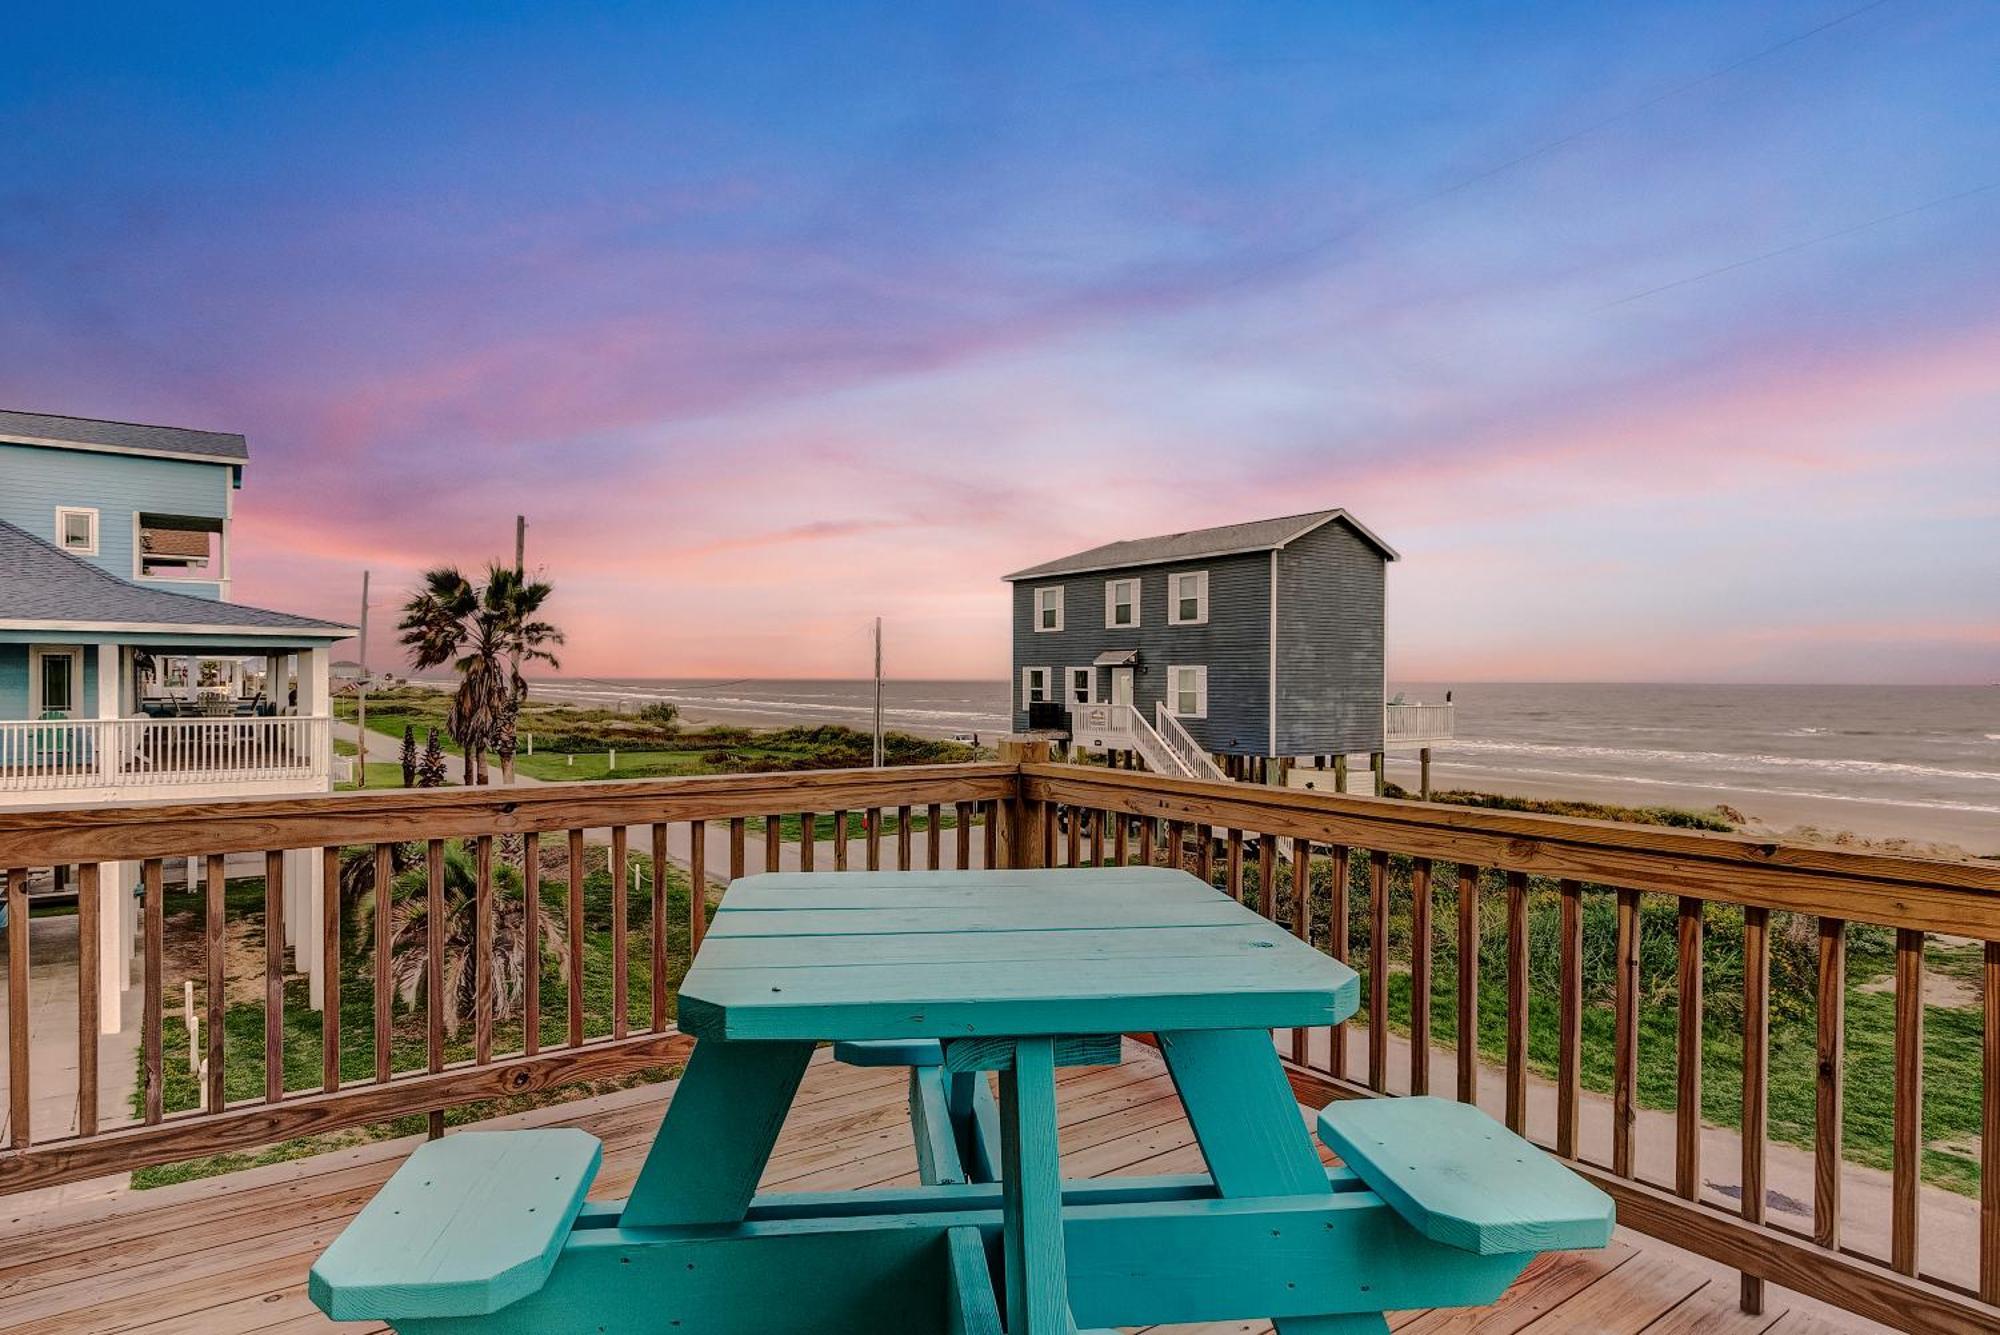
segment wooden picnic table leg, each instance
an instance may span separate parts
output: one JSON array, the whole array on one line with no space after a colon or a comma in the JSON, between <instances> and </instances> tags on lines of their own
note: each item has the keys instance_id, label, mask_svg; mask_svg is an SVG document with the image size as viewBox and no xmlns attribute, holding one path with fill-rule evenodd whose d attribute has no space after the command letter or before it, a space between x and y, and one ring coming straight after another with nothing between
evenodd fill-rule
<instances>
[{"instance_id":1,"label":"wooden picnic table leg","mask_svg":"<svg viewBox=\"0 0 2000 1335\"><path fill-rule=\"evenodd\" d=\"M1057 1136L1054 1039L1043 1037L1017 1040L1011 1065L1000 1072L1005 1320L1007 1335L1072 1335L1076 1328L1069 1309Z\"/></svg>"},{"instance_id":2,"label":"wooden picnic table leg","mask_svg":"<svg viewBox=\"0 0 2000 1335\"><path fill-rule=\"evenodd\" d=\"M622 1224L633 1227L742 1221L814 1050L813 1042L721 1042L705 1039L698 1041L623 1211Z\"/></svg>"},{"instance_id":3,"label":"wooden picnic table leg","mask_svg":"<svg viewBox=\"0 0 2000 1335\"><path fill-rule=\"evenodd\" d=\"M1219 1193L1226 1197L1312 1194L1329 1191L1325 1168L1314 1148L1268 1032L1260 1030L1175 1031L1158 1035L1161 1050ZM1275 1322L1280 1335L1375 1335L1388 1329L1380 1312L1291 1318Z\"/></svg>"}]
</instances>

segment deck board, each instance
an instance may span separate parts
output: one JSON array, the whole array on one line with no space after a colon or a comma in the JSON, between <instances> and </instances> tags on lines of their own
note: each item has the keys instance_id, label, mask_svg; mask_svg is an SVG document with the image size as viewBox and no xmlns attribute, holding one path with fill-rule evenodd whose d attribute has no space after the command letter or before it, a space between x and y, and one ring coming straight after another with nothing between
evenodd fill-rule
<instances>
[{"instance_id":1,"label":"deck board","mask_svg":"<svg viewBox=\"0 0 2000 1335\"><path fill-rule=\"evenodd\" d=\"M0 1335L130 1331L151 1335L305 1335L334 1331L372 1335L379 1323L330 1323L304 1295L307 1267L417 1143L408 1140L371 1144L206 1181L63 1206L0 1211ZM1396 1313L1390 1324L1401 1335L1559 1335L1590 1330L1672 1335L1682 1331L1831 1335L1882 1329L1856 1319L1792 1310L1774 1289L1764 1317L1747 1319L1735 1310L1735 1285L1709 1265L1662 1244L1623 1231L1604 1252L1550 1255L1534 1264L1499 1303L1487 1309ZM763 1179L766 1187L818 1191L916 1182L901 1071L840 1067L823 1054L813 1063ZM1061 1071L1059 1135L1069 1177L1202 1171L1201 1157L1163 1067L1152 1051L1129 1044L1125 1065ZM501 1119L488 1126L578 1125L605 1140L604 1164L591 1197L622 1197L635 1178L671 1087L641 1088ZM1185 1335L1265 1335L1269 1323L1250 1321L1167 1328Z\"/></svg>"}]
</instances>

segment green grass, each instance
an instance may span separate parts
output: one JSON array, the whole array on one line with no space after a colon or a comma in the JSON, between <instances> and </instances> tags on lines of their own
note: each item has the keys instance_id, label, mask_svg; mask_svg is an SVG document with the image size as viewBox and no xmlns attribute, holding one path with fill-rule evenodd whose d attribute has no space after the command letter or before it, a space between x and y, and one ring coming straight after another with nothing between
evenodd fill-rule
<instances>
[{"instance_id":1,"label":"green grass","mask_svg":"<svg viewBox=\"0 0 2000 1335\"><path fill-rule=\"evenodd\" d=\"M418 1133L427 1120L419 1114L334 1133L294 1139L251 1152L214 1155L140 1170L133 1175L134 1188L149 1188L317 1153L345 1144ZM342 943L340 1062L344 1080L370 1080L375 1070L372 938L364 925L349 922ZM611 1034L614 1015L612 889L611 877L601 861L585 878L584 982L581 997L587 1039ZM223 1013L225 1100L262 1099L265 1088L264 1006L261 1000L233 1003ZM308 1008L306 979L297 975L286 981L284 1084L289 1093L320 1088L323 1053L320 1014ZM651 1025L650 885L643 860L635 857L640 887L628 895L629 1024L635 1033ZM186 1067L187 1037L176 980L168 986L162 1040L167 1059L162 1102L168 1114L199 1106L197 1079ZM672 1020L679 982L688 964L689 885L684 875L670 868L665 889L667 1020ZM664 1070L450 1109L446 1124L459 1125L521 1109L671 1076ZM567 1042L568 991L555 954L544 952L540 993L542 1046L552 1049ZM420 997L416 1010L395 1002L391 1068L399 1072L425 1069L426 1025ZM229 885L224 910L231 924L249 924L250 943L261 944L262 878L240 878ZM494 1027L495 1054L521 1050L524 1030L518 1013ZM543 911L561 923L566 912L566 886L558 880L545 880L541 888ZM470 1023L444 1047L447 1064L473 1057ZM184 911L168 917L169 937L199 935L197 915ZM142 1094L134 1093L134 1112L140 1111Z\"/></svg>"}]
</instances>

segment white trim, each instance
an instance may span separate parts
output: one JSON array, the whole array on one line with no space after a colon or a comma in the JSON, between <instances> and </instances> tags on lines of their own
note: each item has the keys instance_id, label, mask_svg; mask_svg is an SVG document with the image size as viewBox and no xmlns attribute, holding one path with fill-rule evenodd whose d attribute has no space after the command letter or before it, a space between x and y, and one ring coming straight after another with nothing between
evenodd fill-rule
<instances>
[{"instance_id":1,"label":"white trim","mask_svg":"<svg viewBox=\"0 0 2000 1335\"><path fill-rule=\"evenodd\" d=\"M1203 665L1168 665L1164 704L1168 713L1180 718L1206 719L1207 715L1207 667ZM1184 713L1178 708L1180 691L1178 676L1185 671L1195 674L1195 688L1197 711L1193 713Z\"/></svg>"},{"instance_id":2,"label":"white trim","mask_svg":"<svg viewBox=\"0 0 2000 1335\"><path fill-rule=\"evenodd\" d=\"M94 507L59 505L55 507L55 545L61 550L73 556L95 556L101 552L101 518L99 509ZM64 518L71 515L88 515L90 522L90 535L88 548L80 548L69 546L64 529Z\"/></svg>"},{"instance_id":3,"label":"white trim","mask_svg":"<svg viewBox=\"0 0 2000 1335\"><path fill-rule=\"evenodd\" d=\"M1037 587L1033 591L1033 628L1036 633L1056 633L1064 630L1065 612L1064 585L1058 584ZM1055 625L1046 627L1043 623L1044 595L1053 594L1052 606L1055 616Z\"/></svg>"},{"instance_id":4,"label":"white trim","mask_svg":"<svg viewBox=\"0 0 2000 1335\"><path fill-rule=\"evenodd\" d=\"M154 634L293 636L339 639L358 635L358 628L324 624L284 627L196 624L0 619L0 631L120 632Z\"/></svg>"},{"instance_id":5,"label":"white trim","mask_svg":"<svg viewBox=\"0 0 2000 1335\"><path fill-rule=\"evenodd\" d=\"M1269 650L1268 703L1269 744L1267 755L1278 756L1278 690L1279 574L1279 550L1273 549L1270 560L1270 617L1268 641Z\"/></svg>"},{"instance_id":6,"label":"white trim","mask_svg":"<svg viewBox=\"0 0 2000 1335\"><path fill-rule=\"evenodd\" d=\"M1134 629L1142 625L1142 605L1143 583L1141 577L1134 575L1105 580L1105 611L1104 624L1106 629ZM1132 618L1129 622L1118 622L1114 615L1117 604L1115 591L1119 585L1131 585L1130 607Z\"/></svg>"},{"instance_id":7,"label":"white trim","mask_svg":"<svg viewBox=\"0 0 2000 1335\"><path fill-rule=\"evenodd\" d=\"M1205 570L1193 571L1176 571L1169 575L1167 607L1169 625L1203 625L1209 622L1209 572ZM1198 582L1198 614L1192 618L1180 616L1180 603L1183 596L1180 591L1180 581L1186 578L1195 578Z\"/></svg>"},{"instance_id":8,"label":"white trim","mask_svg":"<svg viewBox=\"0 0 2000 1335\"><path fill-rule=\"evenodd\" d=\"M12 444L89 452L164 458L217 465L223 467L242 467L247 461L247 454L242 458L187 451L120 446L5 433L0 435L0 444Z\"/></svg>"},{"instance_id":9,"label":"white trim","mask_svg":"<svg viewBox=\"0 0 2000 1335\"><path fill-rule=\"evenodd\" d=\"M1088 665L1064 667L1064 698L1070 706L1098 703L1096 699L1096 667ZM1076 690L1078 673L1085 674L1083 678L1084 691L1080 694Z\"/></svg>"},{"instance_id":10,"label":"white trim","mask_svg":"<svg viewBox=\"0 0 2000 1335\"><path fill-rule=\"evenodd\" d=\"M1033 703L1054 703L1056 699L1053 687L1053 668L1046 666L1023 666L1021 670L1021 707L1025 712ZM1036 701L1032 680L1035 673L1043 674L1042 699Z\"/></svg>"}]
</instances>

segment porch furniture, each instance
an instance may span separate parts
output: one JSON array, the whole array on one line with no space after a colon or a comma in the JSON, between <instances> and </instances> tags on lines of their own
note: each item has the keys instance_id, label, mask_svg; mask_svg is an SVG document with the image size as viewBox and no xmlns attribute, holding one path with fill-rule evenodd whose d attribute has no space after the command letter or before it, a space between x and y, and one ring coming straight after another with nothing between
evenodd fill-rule
<instances>
[{"instance_id":1,"label":"porch furniture","mask_svg":"<svg viewBox=\"0 0 2000 1335\"><path fill-rule=\"evenodd\" d=\"M1610 1200L1476 1110L1426 1101L1327 1111L1321 1129L1349 1166L1328 1171L1314 1151L1267 1031L1340 1022L1357 1008L1353 972L1182 871L1143 868L757 876L734 882L680 991L680 1024L700 1040L627 1201L585 1203L597 1142L573 1132L463 1133L419 1148L311 1270L311 1296L331 1318L387 1320L402 1332L707 1331L738 1335L980 1332L1038 1335L1095 1327L1275 1317L1286 1335L1385 1331L1384 1309L1492 1303L1540 1250L1604 1246L1613 1224ZM849 1061L907 1064L922 1186L851 1192L756 1194L756 1186L816 1044L826 1039ZM1117 1061L1122 1033L1155 1033L1210 1173L1063 1183L1057 1168L1056 1067ZM997 1071L998 1102L979 1095Z\"/></svg>"}]
</instances>

